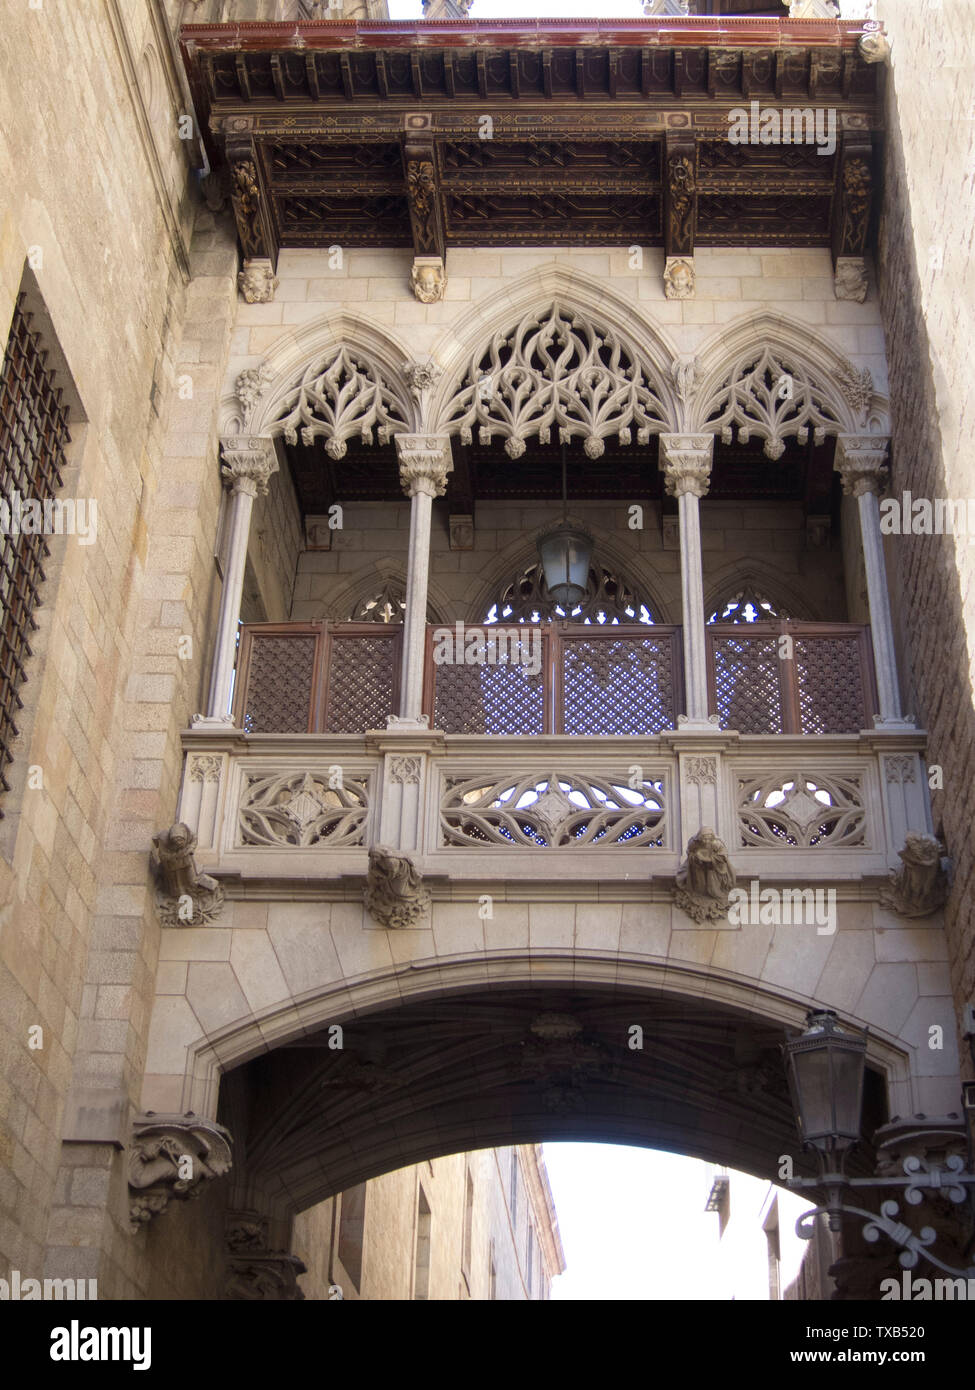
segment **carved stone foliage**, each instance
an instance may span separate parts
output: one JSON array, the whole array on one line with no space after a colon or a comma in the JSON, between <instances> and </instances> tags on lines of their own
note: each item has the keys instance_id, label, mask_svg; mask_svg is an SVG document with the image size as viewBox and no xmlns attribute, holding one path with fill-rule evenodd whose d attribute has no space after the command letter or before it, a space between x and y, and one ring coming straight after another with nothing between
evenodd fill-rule
<instances>
[{"instance_id":1,"label":"carved stone foliage","mask_svg":"<svg viewBox=\"0 0 975 1390\"><path fill-rule=\"evenodd\" d=\"M526 567L504 589L500 597L485 617L486 622L533 622L553 620L569 620L582 623L654 623L654 618L648 603L636 593L633 587L624 577L602 566L594 565L590 570L587 592L582 601L570 610L556 603L547 589L541 564L535 563Z\"/></svg>"},{"instance_id":2,"label":"carved stone foliage","mask_svg":"<svg viewBox=\"0 0 975 1390\"><path fill-rule=\"evenodd\" d=\"M710 827L704 827L688 841L686 861L676 875L675 902L687 915L700 924L717 920L728 915L730 890L735 886L736 878L724 844Z\"/></svg>"},{"instance_id":3,"label":"carved stone foliage","mask_svg":"<svg viewBox=\"0 0 975 1390\"><path fill-rule=\"evenodd\" d=\"M247 417L263 396L265 389L273 374L268 364L263 362L258 367L245 369L237 376L235 384L235 394Z\"/></svg>"},{"instance_id":4,"label":"carved stone foliage","mask_svg":"<svg viewBox=\"0 0 975 1390\"><path fill-rule=\"evenodd\" d=\"M442 374L442 368L431 360L423 363L412 363L407 366L405 374L410 390L414 397L419 400L423 394L434 387Z\"/></svg>"},{"instance_id":5,"label":"carved stone foliage","mask_svg":"<svg viewBox=\"0 0 975 1390\"><path fill-rule=\"evenodd\" d=\"M740 842L741 847L780 848L835 848L866 845L866 814L860 774L815 774L792 770L753 778L739 777L737 799Z\"/></svg>"},{"instance_id":6,"label":"carved stone foliage","mask_svg":"<svg viewBox=\"0 0 975 1390\"><path fill-rule=\"evenodd\" d=\"M667 247L672 255L684 254L689 256L693 254L694 234L694 203L696 188L693 147L690 151L679 150L668 155L667 165L670 218L667 236Z\"/></svg>"},{"instance_id":7,"label":"carved stone foliage","mask_svg":"<svg viewBox=\"0 0 975 1390\"><path fill-rule=\"evenodd\" d=\"M707 756L692 756L687 759L685 774L687 782L701 786L706 785L717 785L717 764L715 758Z\"/></svg>"},{"instance_id":8,"label":"carved stone foliage","mask_svg":"<svg viewBox=\"0 0 975 1390\"><path fill-rule=\"evenodd\" d=\"M944 905L948 892L948 879L943 860L943 848L934 837L924 833L910 832L906 835L904 848L898 852L903 864L899 870L891 871L889 884L879 895L883 906L905 917L923 917L934 913Z\"/></svg>"},{"instance_id":9,"label":"carved stone foliage","mask_svg":"<svg viewBox=\"0 0 975 1390\"><path fill-rule=\"evenodd\" d=\"M362 844L369 808L368 791L363 782L321 774L295 772L289 774L262 776L247 774L238 814L238 845L276 847L345 847Z\"/></svg>"},{"instance_id":10,"label":"carved stone foliage","mask_svg":"<svg viewBox=\"0 0 975 1390\"><path fill-rule=\"evenodd\" d=\"M390 777L393 782L401 784L418 784L420 780L421 768L421 758L404 755L393 755L390 759Z\"/></svg>"},{"instance_id":11,"label":"carved stone foliage","mask_svg":"<svg viewBox=\"0 0 975 1390\"><path fill-rule=\"evenodd\" d=\"M159 916L165 926L199 926L207 924L219 914L224 902L223 889L214 877L199 872L193 858L198 838L184 823L176 823L168 829L154 836L150 861L157 880L156 903Z\"/></svg>"},{"instance_id":12,"label":"carved stone foliage","mask_svg":"<svg viewBox=\"0 0 975 1390\"><path fill-rule=\"evenodd\" d=\"M670 427L654 371L633 346L622 341L614 330L556 302L546 314L527 313L512 329L496 333L486 350L475 352L463 383L444 410L444 427L459 434L463 444L471 444L476 425L480 444L489 444L495 435L502 437L507 455L516 459L526 452L526 440L536 436L543 445L551 442L554 434L561 443L581 437L587 457L598 458L605 452L605 439L614 436L623 444L632 443L634 426L638 443L646 444L652 435Z\"/></svg>"},{"instance_id":13,"label":"carved stone foliage","mask_svg":"<svg viewBox=\"0 0 975 1390\"><path fill-rule=\"evenodd\" d=\"M225 1296L229 1300L252 1301L301 1301L306 1296L297 1283L297 1277L308 1270L299 1258L286 1252L268 1250L267 1221L257 1213L232 1211L226 1217L227 1273Z\"/></svg>"},{"instance_id":14,"label":"carved stone foliage","mask_svg":"<svg viewBox=\"0 0 975 1390\"><path fill-rule=\"evenodd\" d=\"M364 444L388 444L393 434L409 429L411 409L407 391L398 383L387 381L380 367L343 345L308 365L299 383L284 395L272 428L281 431L289 444L296 444L299 428L303 443L310 446L316 438L324 438L326 454L337 461L346 455L348 438L358 436Z\"/></svg>"},{"instance_id":15,"label":"carved stone foliage","mask_svg":"<svg viewBox=\"0 0 975 1390\"><path fill-rule=\"evenodd\" d=\"M842 427L826 395L800 364L783 353L767 347L757 350L753 348L740 355L705 405L704 414L708 428L720 433L723 444L733 443L736 430L739 442L746 443L754 436L764 439L764 454L775 461L784 453L787 439L793 437L801 444L807 443L811 428L815 444L822 444L827 433L837 434Z\"/></svg>"},{"instance_id":16,"label":"carved stone foliage","mask_svg":"<svg viewBox=\"0 0 975 1390\"><path fill-rule=\"evenodd\" d=\"M837 377L838 383L845 399L851 409L860 420L865 420L872 401L874 386L872 375L868 368L859 369L848 361Z\"/></svg>"},{"instance_id":17,"label":"carved stone foliage","mask_svg":"<svg viewBox=\"0 0 975 1390\"><path fill-rule=\"evenodd\" d=\"M225 1174L231 1169L231 1136L227 1130L214 1122L201 1119L191 1112L181 1115L147 1113L136 1118L128 1156L128 1181L130 1197L130 1219L133 1230L139 1230L164 1209L171 1200L184 1200L200 1197L206 1182Z\"/></svg>"},{"instance_id":18,"label":"carved stone foliage","mask_svg":"<svg viewBox=\"0 0 975 1390\"><path fill-rule=\"evenodd\" d=\"M369 850L369 863L364 900L367 910L379 924L389 929L399 929L413 927L430 912L430 894L423 886L422 876L408 857L389 847L375 846Z\"/></svg>"},{"instance_id":19,"label":"carved stone foliage","mask_svg":"<svg viewBox=\"0 0 975 1390\"><path fill-rule=\"evenodd\" d=\"M437 250L436 208L437 190L434 165L431 159L412 159L407 162L406 174L407 190L412 215L415 246L419 254L435 254Z\"/></svg>"},{"instance_id":20,"label":"carved stone foliage","mask_svg":"<svg viewBox=\"0 0 975 1390\"><path fill-rule=\"evenodd\" d=\"M449 778L441 805L442 841L447 846L525 848L615 848L664 847L667 831L664 780L643 780L634 788L623 778L552 772L547 777L536 774L492 782L489 777Z\"/></svg>"}]
</instances>

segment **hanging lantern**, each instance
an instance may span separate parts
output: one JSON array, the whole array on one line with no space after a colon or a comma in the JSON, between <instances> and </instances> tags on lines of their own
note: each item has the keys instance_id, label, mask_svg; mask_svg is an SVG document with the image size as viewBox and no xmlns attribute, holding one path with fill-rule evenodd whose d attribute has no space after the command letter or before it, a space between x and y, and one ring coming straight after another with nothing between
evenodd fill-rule
<instances>
[{"instance_id":1,"label":"hanging lantern","mask_svg":"<svg viewBox=\"0 0 975 1390\"><path fill-rule=\"evenodd\" d=\"M866 1034L839 1024L834 1011L822 1010L808 1014L806 1032L784 1045L788 1076L800 1136L803 1142L823 1155L842 1153L860 1139L863 1086L867 1040Z\"/></svg>"},{"instance_id":2,"label":"hanging lantern","mask_svg":"<svg viewBox=\"0 0 975 1390\"><path fill-rule=\"evenodd\" d=\"M582 527L565 521L541 534L536 541L546 585L553 599L563 608L568 610L580 603L587 593L594 543L592 535Z\"/></svg>"}]
</instances>

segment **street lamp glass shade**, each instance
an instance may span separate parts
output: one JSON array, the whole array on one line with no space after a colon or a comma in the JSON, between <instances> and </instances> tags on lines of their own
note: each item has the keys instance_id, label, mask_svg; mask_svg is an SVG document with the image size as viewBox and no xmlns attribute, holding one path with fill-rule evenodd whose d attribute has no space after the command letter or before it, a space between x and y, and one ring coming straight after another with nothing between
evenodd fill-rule
<instances>
[{"instance_id":1,"label":"street lamp glass shade","mask_svg":"<svg viewBox=\"0 0 975 1390\"><path fill-rule=\"evenodd\" d=\"M537 546L546 584L553 599L564 608L570 608L578 604L586 595L594 544L592 536L581 527L565 522L538 537Z\"/></svg>"},{"instance_id":2,"label":"street lamp glass shade","mask_svg":"<svg viewBox=\"0 0 975 1390\"><path fill-rule=\"evenodd\" d=\"M806 1032L784 1045L789 1082L800 1136L803 1142L822 1153L843 1152L860 1139L863 1087L867 1034L840 1025L832 1011L821 1011L808 1014Z\"/></svg>"}]
</instances>

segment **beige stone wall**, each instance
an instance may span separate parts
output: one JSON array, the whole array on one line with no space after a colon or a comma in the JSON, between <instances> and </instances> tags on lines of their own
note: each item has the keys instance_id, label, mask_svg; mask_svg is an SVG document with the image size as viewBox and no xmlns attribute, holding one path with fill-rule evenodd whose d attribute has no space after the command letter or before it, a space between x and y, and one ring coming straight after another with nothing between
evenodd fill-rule
<instances>
[{"instance_id":1,"label":"beige stone wall","mask_svg":"<svg viewBox=\"0 0 975 1390\"><path fill-rule=\"evenodd\" d=\"M891 491L897 498L907 488L918 498L975 499L971 442L975 428L975 387L970 366L975 345L975 266L972 255L972 229L975 224L975 5L971 0L879 0L877 11L891 39L884 211L880 231L880 287L890 360L895 447ZM971 830L975 807L975 554L968 536L914 536L892 537L887 550L899 568L907 601L898 615L907 636L916 681L918 718L932 734L928 762L943 767L944 791L934 791L934 814L955 864L955 879L946 919L957 1008L975 996L975 862Z\"/></svg>"},{"instance_id":2,"label":"beige stone wall","mask_svg":"<svg viewBox=\"0 0 975 1390\"><path fill-rule=\"evenodd\" d=\"M565 1265L550 1208L551 1198L537 1146L486 1150L440 1158L383 1175L366 1184L361 1286L357 1288L338 1259L338 1238L343 1197L334 1198L302 1213L295 1219L292 1250L308 1265L308 1273L299 1280L307 1299L328 1299L330 1287L339 1286L344 1298L377 1301L416 1299L417 1218L421 1188L430 1210L429 1300L547 1299L552 1279ZM470 1255L464 1266L464 1224L468 1173L472 1181L472 1218ZM513 1220L510 1199L512 1163L518 1167L518 1196ZM532 1232L531 1274L529 1270L529 1228Z\"/></svg>"}]
</instances>

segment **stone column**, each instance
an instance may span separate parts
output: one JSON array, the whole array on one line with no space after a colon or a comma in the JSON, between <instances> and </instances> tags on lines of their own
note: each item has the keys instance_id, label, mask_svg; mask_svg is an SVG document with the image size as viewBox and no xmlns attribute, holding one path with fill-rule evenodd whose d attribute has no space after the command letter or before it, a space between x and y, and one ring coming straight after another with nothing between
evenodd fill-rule
<instances>
[{"instance_id":1,"label":"stone column","mask_svg":"<svg viewBox=\"0 0 975 1390\"><path fill-rule=\"evenodd\" d=\"M677 721L683 730L701 729L714 734L715 722L709 719L699 500L708 490L712 460L714 437L710 435L675 435L663 434L659 437L662 469L668 494L678 499L681 561L683 645L687 713Z\"/></svg>"},{"instance_id":2,"label":"stone column","mask_svg":"<svg viewBox=\"0 0 975 1390\"><path fill-rule=\"evenodd\" d=\"M889 442L888 437L839 435L837 439L835 466L841 476L844 492L857 498L866 575L872 642L880 710L874 721L877 728L903 729L915 726L902 715L880 522L878 495L885 482L885 464Z\"/></svg>"},{"instance_id":3,"label":"stone column","mask_svg":"<svg viewBox=\"0 0 975 1390\"><path fill-rule=\"evenodd\" d=\"M411 499L411 514L399 716L390 716L389 727L426 728L427 718L421 713L427 601L429 575L432 498L445 494L447 474L453 469L449 436L401 435L395 437L399 461L401 486Z\"/></svg>"},{"instance_id":4,"label":"stone column","mask_svg":"<svg viewBox=\"0 0 975 1390\"><path fill-rule=\"evenodd\" d=\"M254 499L266 493L270 476L279 469L273 440L265 437L231 437L221 441L222 478L230 493L226 524L225 567L216 638L216 648L206 716L194 716L193 728L225 728L231 726L232 720L229 710L251 517Z\"/></svg>"}]
</instances>

